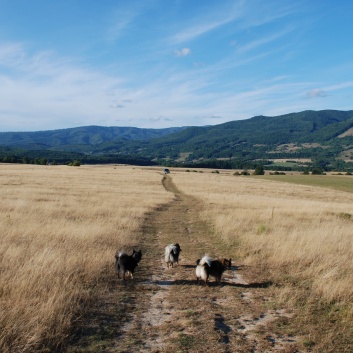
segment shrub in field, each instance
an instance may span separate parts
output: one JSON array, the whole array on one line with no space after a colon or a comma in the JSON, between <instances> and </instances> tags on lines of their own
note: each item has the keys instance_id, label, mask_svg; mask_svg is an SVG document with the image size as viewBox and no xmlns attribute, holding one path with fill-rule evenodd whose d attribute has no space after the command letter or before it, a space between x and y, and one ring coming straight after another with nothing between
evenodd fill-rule
<instances>
[{"instance_id":1,"label":"shrub in field","mask_svg":"<svg viewBox=\"0 0 353 353\"><path fill-rule=\"evenodd\" d=\"M286 175L286 173L284 172L274 171L276 172L271 172L268 174L273 175Z\"/></svg>"},{"instance_id":2,"label":"shrub in field","mask_svg":"<svg viewBox=\"0 0 353 353\"><path fill-rule=\"evenodd\" d=\"M261 166L257 166L255 169L254 173L252 174L255 175L264 175L265 173L264 168Z\"/></svg>"},{"instance_id":3,"label":"shrub in field","mask_svg":"<svg viewBox=\"0 0 353 353\"><path fill-rule=\"evenodd\" d=\"M69 166L80 166L81 164L78 160L74 160L74 161L67 164Z\"/></svg>"}]
</instances>

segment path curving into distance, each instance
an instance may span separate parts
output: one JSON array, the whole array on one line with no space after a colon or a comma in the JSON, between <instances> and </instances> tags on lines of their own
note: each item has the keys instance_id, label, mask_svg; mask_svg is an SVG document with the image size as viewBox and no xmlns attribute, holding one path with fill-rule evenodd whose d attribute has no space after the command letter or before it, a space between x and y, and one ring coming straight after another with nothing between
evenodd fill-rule
<instances>
[{"instance_id":1,"label":"path curving into distance","mask_svg":"<svg viewBox=\"0 0 353 353\"><path fill-rule=\"evenodd\" d=\"M235 262L231 271L226 271L223 277L221 286L212 281L208 287L196 283L195 272L196 260L206 253L214 257L227 257L221 252L224 247L212 232L212 227L200 218L199 213L203 206L201 201L189 195L182 194L174 184L171 175L165 175L162 180L162 184L166 191L174 194L174 198L170 203L162 205L146 215L141 231L141 246L143 257L135 273L134 280L119 281L113 273L107 275L108 286L97 299L88 316L82 322L81 334L67 352L71 353L92 352L199 352L300 352L296 343L297 339L288 335L280 329L278 323L286 323L293 319L291 314L282 309L271 309L266 305L270 300L268 292L269 282L247 282L247 275L251 269ZM164 262L164 249L166 245L177 242L180 244L182 250L178 266L168 269Z\"/></svg>"}]
</instances>

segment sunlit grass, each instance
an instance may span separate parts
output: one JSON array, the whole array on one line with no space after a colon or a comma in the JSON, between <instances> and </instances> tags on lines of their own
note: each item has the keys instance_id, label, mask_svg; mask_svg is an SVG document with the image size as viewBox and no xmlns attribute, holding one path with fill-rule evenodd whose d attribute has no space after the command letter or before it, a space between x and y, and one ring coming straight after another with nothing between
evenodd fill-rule
<instances>
[{"instance_id":1,"label":"sunlit grass","mask_svg":"<svg viewBox=\"0 0 353 353\"><path fill-rule=\"evenodd\" d=\"M197 174L180 172L173 175L174 181L180 190L198 197L205 203L204 219L210 222L221 239L228 244L240 243L237 253L246 264L260 264L271 269L278 278L285 272L298 281L310 281L311 287L307 295L313 299L320 298L328 302L337 301L349 304L353 299L353 239L352 235L353 219L353 193L318 187L273 181L255 177L238 177L230 175L217 175L209 173ZM333 178L332 182L336 182L336 177L322 176L322 178ZM299 175L294 177L296 181L303 176ZM317 186L321 179L315 178Z\"/></svg>"},{"instance_id":2,"label":"sunlit grass","mask_svg":"<svg viewBox=\"0 0 353 353\"><path fill-rule=\"evenodd\" d=\"M261 178L267 180L271 180L303 185L316 186L322 187L331 188L343 191L353 192L353 176L345 175L304 175L297 173L292 174L288 171L286 175L269 175L267 171L264 176L257 176L257 178Z\"/></svg>"},{"instance_id":3,"label":"sunlit grass","mask_svg":"<svg viewBox=\"0 0 353 353\"><path fill-rule=\"evenodd\" d=\"M29 352L38 350L42 347L54 348L67 340L74 317L80 314L85 302L91 298L103 271L114 271L113 263L116 249L130 250L132 246L140 246L139 232L145 213L160 203L168 202L171 195L165 192L161 184L162 175L156 171L145 171L140 168L104 166L100 167L32 166L0 165L0 190L2 200L0 206L0 269L1 273L0 288L1 315L0 320L0 352Z\"/></svg>"}]
</instances>

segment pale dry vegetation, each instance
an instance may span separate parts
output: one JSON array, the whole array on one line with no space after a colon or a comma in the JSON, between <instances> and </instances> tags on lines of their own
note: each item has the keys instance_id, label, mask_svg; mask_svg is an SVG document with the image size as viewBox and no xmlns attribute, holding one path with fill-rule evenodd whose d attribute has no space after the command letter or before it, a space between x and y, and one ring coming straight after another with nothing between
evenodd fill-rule
<instances>
[{"instance_id":1,"label":"pale dry vegetation","mask_svg":"<svg viewBox=\"0 0 353 353\"><path fill-rule=\"evenodd\" d=\"M173 193L165 191L161 183L163 177L160 169L116 166L84 166L78 167L56 166L0 165L0 229L1 233L0 254L0 352L56 351L72 333L72 326L84 313L89 303L94 300L98 288L106 285L102 279L104 273L112 272L115 250L124 248L129 251L140 244L141 227L148 213L158 205L172 201ZM195 196L201 202L198 208L205 223L214 228L205 238L206 243L218 243L223 256L232 256L235 265L241 264L254 269L259 276L256 281L273 282L271 304L296 308L297 313L291 330L308 340L303 343L314 352L325 351L329 352L344 351L345 341L351 341L353 289L351 285L353 281L353 193L266 180L255 177L234 177L231 172L211 173L189 173L173 170L171 176L174 183L185 194ZM199 239L203 239L203 234L195 234ZM340 347L337 351L332 342Z\"/></svg>"},{"instance_id":2,"label":"pale dry vegetation","mask_svg":"<svg viewBox=\"0 0 353 353\"><path fill-rule=\"evenodd\" d=\"M0 165L0 190L1 194L0 215L0 230L1 234L0 253L0 352L53 351L68 339L73 322L83 311L87 303L94 298L96 288L104 271L112 271L115 251L124 247L129 252L133 246L139 246L138 231L146 213L158 204L168 202L172 196L161 187L161 174L156 171L147 171L137 167L92 166L88 167Z\"/></svg>"},{"instance_id":3,"label":"pale dry vegetation","mask_svg":"<svg viewBox=\"0 0 353 353\"><path fill-rule=\"evenodd\" d=\"M203 217L210 222L221 239L232 249L232 244L240 262L263 269L277 285L276 298L284 303L301 306L304 311L320 302L321 307L325 307L330 313L324 313L327 317L318 316L315 320L322 320L323 326L332 319L332 324L339 319L330 317L331 311L335 311L341 322L347 328L352 326L353 313L352 309L353 295L353 193L345 192L318 187L314 187L264 180L253 177L235 177L230 175L205 173L201 174L183 173L173 173L173 179L179 189L188 194L194 195L205 202Z\"/></svg>"}]
</instances>

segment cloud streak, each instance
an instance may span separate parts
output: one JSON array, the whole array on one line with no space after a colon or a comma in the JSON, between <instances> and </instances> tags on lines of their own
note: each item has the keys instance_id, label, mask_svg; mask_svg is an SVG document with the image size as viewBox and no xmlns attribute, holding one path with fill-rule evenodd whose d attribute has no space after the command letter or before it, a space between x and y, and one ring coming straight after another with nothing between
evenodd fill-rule
<instances>
[{"instance_id":1,"label":"cloud streak","mask_svg":"<svg viewBox=\"0 0 353 353\"><path fill-rule=\"evenodd\" d=\"M318 97L323 98L328 96L328 93L325 91L321 89L312 89L306 93L306 97L309 98L316 98Z\"/></svg>"},{"instance_id":2,"label":"cloud streak","mask_svg":"<svg viewBox=\"0 0 353 353\"><path fill-rule=\"evenodd\" d=\"M180 57L187 56L191 54L191 49L189 48L183 48L179 50L175 50L175 56Z\"/></svg>"}]
</instances>

